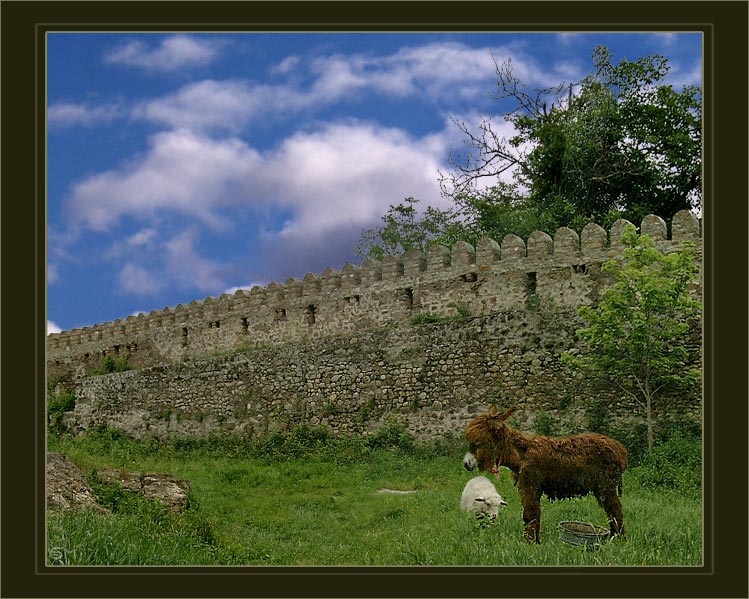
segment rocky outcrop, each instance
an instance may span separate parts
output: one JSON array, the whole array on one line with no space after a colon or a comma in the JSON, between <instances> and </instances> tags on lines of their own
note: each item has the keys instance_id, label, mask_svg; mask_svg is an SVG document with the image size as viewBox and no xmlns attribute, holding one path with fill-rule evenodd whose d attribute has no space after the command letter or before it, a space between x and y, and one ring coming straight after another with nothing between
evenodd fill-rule
<instances>
[{"instance_id":1,"label":"rocky outcrop","mask_svg":"<svg viewBox=\"0 0 749 599\"><path fill-rule=\"evenodd\" d=\"M86 481L85 474L66 456L50 451L47 455L47 506L51 509L84 509L91 508L106 514L108 510L99 504L96 494ZM144 473L121 470L106 469L97 471L99 478L107 484L119 484L123 490L136 493L148 499L155 500L171 511L183 511L189 504L188 495L191 489L189 481L164 473Z\"/></svg>"},{"instance_id":2,"label":"rocky outcrop","mask_svg":"<svg viewBox=\"0 0 749 599\"><path fill-rule=\"evenodd\" d=\"M189 505L188 493L192 490L189 481L182 479L170 474L160 473L143 473L118 470L100 470L97 475L110 484L119 483L123 489L141 494L148 499L156 500L168 509L175 511L181 511Z\"/></svg>"},{"instance_id":3,"label":"rocky outcrop","mask_svg":"<svg viewBox=\"0 0 749 599\"><path fill-rule=\"evenodd\" d=\"M99 505L96 495L87 482L83 473L67 456L50 451L47 455L47 508L52 509L94 509L103 513L108 511Z\"/></svg>"}]
</instances>

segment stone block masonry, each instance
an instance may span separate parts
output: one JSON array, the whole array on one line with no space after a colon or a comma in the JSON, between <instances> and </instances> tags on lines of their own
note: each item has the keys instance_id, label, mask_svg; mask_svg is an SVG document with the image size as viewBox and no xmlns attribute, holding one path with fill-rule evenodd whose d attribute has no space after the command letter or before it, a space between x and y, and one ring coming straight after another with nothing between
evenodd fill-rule
<instances>
[{"instance_id":1,"label":"stone block masonry","mask_svg":"<svg viewBox=\"0 0 749 599\"><path fill-rule=\"evenodd\" d=\"M96 326L48 336L48 380L68 380L78 396L73 424L80 430L105 423L138 436L203 436L211 434L261 433L300 423L328 426L334 433L370 432L393 420L405 423L414 434L426 436L461 430L469 418L495 400L527 403L529 419L537 410L563 407L570 427L580 426L589 389L572 398L575 386L559 362L559 353L574 347L578 306L593 303L609 283L599 269L603 263L622 254L618 238L627 222L618 220L609 233L597 225L587 225L580 235L563 227L553 237L537 231L526 241L510 234L500 243L485 238L474 247L461 242L450 248L433 246L427 254L413 252L321 273L270 285ZM663 251L672 251L683 241L699 242L699 224L690 212L680 212L672 219L670 240L664 220L649 215L640 228L656 240ZM89 376L107 356L126 357L133 370L102 376ZM434 324L413 326L417 315L429 315ZM622 415L634 409L622 402Z\"/></svg>"}]
</instances>

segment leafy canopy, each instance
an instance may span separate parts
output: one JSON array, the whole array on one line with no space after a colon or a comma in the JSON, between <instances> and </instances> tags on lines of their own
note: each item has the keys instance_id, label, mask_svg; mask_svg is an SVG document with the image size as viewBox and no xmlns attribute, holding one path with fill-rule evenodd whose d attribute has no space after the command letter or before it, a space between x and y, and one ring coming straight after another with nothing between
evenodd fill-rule
<instances>
[{"instance_id":1,"label":"leafy canopy","mask_svg":"<svg viewBox=\"0 0 749 599\"><path fill-rule=\"evenodd\" d=\"M615 64L607 47L597 46L592 53L593 71L581 81L538 90L530 89L514 76L510 59L497 66L497 100L511 103L512 108L501 116L513 125L517 133L510 140L495 133L489 117L476 133L461 125L468 138L469 152L452 160L455 170L442 178L443 191L459 204L472 196L490 201L498 197L508 197L518 204L528 203L539 219L542 214L554 227L567 226L579 229L591 220L607 225L621 217L637 222L650 213L669 218L679 210L699 208L701 200L701 95L698 86L686 86L679 92L663 82L669 70L668 61L658 54ZM514 188L480 190L480 182L495 179L508 170L514 170Z\"/></svg>"},{"instance_id":2,"label":"leafy canopy","mask_svg":"<svg viewBox=\"0 0 749 599\"><path fill-rule=\"evenodd\" d=\"M387 213L382 217L383 225L378 228L364 231L359 244L355 250L355 254L381 260L385 255L400 254L410 250L426 251L429 245L436 244L451 245L463 237L463 226L454 210L442 210L431 207L427 208L423 215L419 215L417 207L419 200L409 197L397 205L391 205Z\"/></svg>"},{"instance_id":3,"label":"leafy canopy","mask_svg":"<svg viewBox=\"0 0 749 599\"><path fill-rule=\"evenodd\" d=\"M508 138L499 134L488 116L476 131L459 121L455 121L466 137L466 151L450 155L452 171L440 175L441 192L454 203L450 209L441 210L430 207L421 213L414 197L390 208L379 228L364 231L357 253L375 257L412 249L423 249L432 242L448 245L459 239L474 244L483 236L499 241L510 232L527 238L534 230L553 232L563 225L579 231L590 221L608 227L620 217L637 223L650 213L669 219L681 209L699 209L701 205L701 92L697 86L685 86L680 92L663 82L670 68L666 59L658 54L615 64L610 50L600 45L592 52L592 72L580 81L543 89L531 89L515 76L510 59L496 65L497 89L494 98L506 109L500 117L513 125L515 133Z\"/></svg>"}]
</instances>

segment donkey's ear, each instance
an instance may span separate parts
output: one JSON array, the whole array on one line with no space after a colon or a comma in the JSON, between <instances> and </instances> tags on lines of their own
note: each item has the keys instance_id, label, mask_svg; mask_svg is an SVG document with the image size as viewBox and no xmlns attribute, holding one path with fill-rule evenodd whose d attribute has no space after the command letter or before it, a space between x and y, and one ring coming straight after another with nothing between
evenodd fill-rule
<instances>
[{"instance_id":1,"label":"donkey's ear","mask_svg":"<svg viewBox=\"0 0 749 599\"><path fill-rule=\"evenodd\" d=\"M499 420L502 421L506 420L510 415L519 409L519 406L513 406L507 410L498 417Z\"/></svg>"},{"instance_id":2,"label":"donkey's ear","mask_svg":"<svg viewBox=\"0 0 749 599\"><path fill-rule=\"evenodd\" d=\"M489 408L488 412L488 416L492 418L495 418L498 414L498 410L496 406L497 405L491 405Z\"/></svg>"}]
</instances>

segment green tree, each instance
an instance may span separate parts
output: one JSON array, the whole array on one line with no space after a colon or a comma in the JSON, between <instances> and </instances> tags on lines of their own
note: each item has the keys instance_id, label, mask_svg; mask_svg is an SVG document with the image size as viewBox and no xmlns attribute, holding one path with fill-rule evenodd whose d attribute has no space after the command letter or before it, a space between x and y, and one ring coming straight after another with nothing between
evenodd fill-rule
<instances>
[{"instance_id":1,"label":"green tree","mask_svg":"<svg viewBox=\"0 0 749 599\"><path fill-rule=\"evenodd\" d=\"M579 231L590 221L609 227L618 217L639 223L645 215L655 214L669 220L679 210L701 207L701 95L698 87L686 86L679 92L663 82L670 68L665 57L655 55L614 64L610 50L600 45L592 52L593 70L580 82L564 83L545 89L531 89L514 75L511 60L495 63L497 78L496 99L508 108L500 117L514 125L515 133L510 138L500 135L488 116L475 131L463 122L455 121L466 137L466 152L451 154L452 171L440 174L441 192L455 203L448 211L429 208L420 214L412 197L388 210L382 227L364 231L357 253L377 257L437 243L448 245L460 239L474 244L484 236L500 241L508 232L527 237L536 229L552 233L564 225ZM508 183L507 172L514 173Z\"/></svg>"},{"instance_id":2,"label":"green tree","mask_svg":"<svg viewBox=\"0 0 749 599\"><path fill-rule=\"evenodd\" d=\"M411 196L396 205L391 205L388 211L382 218L383 225L374 229L364 230L358 246L354 249L356 254L380 260L386 255L397 255L413 249L426 251L429 245L437 243L449 245L467 236L465 226L461 223L459 214L453 209L444 210L428 207L422 216L416 207L419 201Z\"/></svg>"},{"instance_id":3,"label":"green tree","mask_svg":"<svg viewBox=\"0 0 749 599\"><path fill-rule=\"evenodd\" d=\"M587 325L577 333L589 350L582 356L563 354L566 365L582 368L613 383L643 407L647 426L648 450L653 448L653 412L662 397L661 391L668 387L689 388L700 381L700 370L691 366L686 344L691 328L700 314L701 304L689 292L698 272L693 245L686 244L680 251L666 254L659 251L649 237L638 235L634 226L628 225L621 236L625 247L622 261L613 260L606 263L602 269L614 277L615 284L604 292L599 305L582 307L578 312Z\"/></svg>"},{"instance_id":4,"label":"green tree","mask_svg":"<svg viewBox=\"0 0 749 599\"><path fill-rule=\"evenodd\" d=\"M562 225L579 229L591 220L607 226L620 216L637 223L650 212L668 219L681 209L698 208L701 204L701 95L698 86L685 86L681 92L663 82L670 68L665 57L654 55L613 64L611 51L599 45L593 52L593 72L580 81L543 89L530 89L514 75L510 59L497 66L497 100L510 103L512 108L501 116L514 125L516 133L509 139L498 134L488 117L475 132L463 123L457 123L467 137L467 153L450 157L454 170L441 177L443 192L461 205L469 198L479 198L489 204L506 202L508 196L532 220L548 223L552 230ZM515 189L523 189L522 198L491 186L482 191L482 182L495 179L510 169L514 171Z\"/></svg>"}]
</instances>

